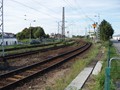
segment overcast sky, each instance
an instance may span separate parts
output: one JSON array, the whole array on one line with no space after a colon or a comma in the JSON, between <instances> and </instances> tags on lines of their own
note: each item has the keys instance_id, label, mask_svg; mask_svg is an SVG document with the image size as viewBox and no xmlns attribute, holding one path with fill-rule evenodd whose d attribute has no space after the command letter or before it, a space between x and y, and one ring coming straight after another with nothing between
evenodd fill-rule
<instances>
[{"instance_id":1,"label":"overcast sky","mask_svg":"<svg viewBox=\"0 0 120 90\"><path fill-rule=\"evenodd\" d=\"M65 7L65 10L66 32L69 31L69 34L72 35L83 35L90 30L91 31L93 31L93 28L91 27L94 22L98 22L99 23L104 19L108 21L113 27L114 31L115 29L115 34L120 34L120 26L119 28L120 22L120 0L4 0L4 31L6 32L15 33L15 34L22 31L25 27L29 27L31 22L31 26L42 26L45 31L45 33L49 34L54 33L58 33L58 26L57 22L60 22L60 26L61 26L62 16L62 7ZM60 27L59 33L61 33L61 29ZM36 22L33 22L33 20L36 20Z\"/></svg>"}]
</instances>

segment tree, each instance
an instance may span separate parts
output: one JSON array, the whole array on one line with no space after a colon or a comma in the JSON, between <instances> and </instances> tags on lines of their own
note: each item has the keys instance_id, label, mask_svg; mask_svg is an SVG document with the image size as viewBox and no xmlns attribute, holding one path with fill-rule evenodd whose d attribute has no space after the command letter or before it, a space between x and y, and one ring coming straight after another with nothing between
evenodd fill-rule
<instances>
[{"instance_id":1,"label":"tree","mask_svg":"<svg viewBox=\"0 0 120 90\"><path fill-rule=\"evenodd\" d=\"M16 34L17 39L22 40L24 37L21 32L20 32Z\"/></svg>"},{"instance_id":2,"label":"tree","mask_svg":"<svg viewBox=\"0 0 120 90\"><path fill-rule=\"evenodd\" d=\"M43 28L41 27L28 27L30 28L25 28L22 30L23 31L16 34L17 39L19 39L19 40L32 38L32 39L36 38L40 38L45 36L45 33Z\"/></svg>"},{"instance_id":3,"label":"tree","mask_svg":"<svg viewBox=\"0 0 120 90\"><path fill-rule=\"evenodd\" d=\"M47 35L46 33L45 38L49 38L50 37L48 33Z\"/></svg>"},{"instance_id":4,"label":"tree","mask_svg":"<svg viewBox=\"0 0 120 90\"><path fill-rule=\"evenodd\" d=\"M0 32L0 37L1 39L2 35Z\"/></svg>"},{"instance_id":5,"label":"tree","mask_svg":"<svg viewBox=\"0 0 120 90\"><path fill-rule=\"evenodd\" d=\"M114 32L114 31L110 23L105 20L103 20L99 26L99 29L98 27L100 34L100 40L106 41L110 39L111 37L112 39L112 36Z\"/></svg>"},{"instance_id":6,"label":"tree","mask_svg":"<svg viewBox=\"0 0 120 90\"><path fill-rule=\"evenodd\" d=\"M28 28L24 28L26 29L23 29L21 33L23 37L23 38L28 39L30 37L30 33Z\"/></svg>"},{"instance_id":7,"label":"tree","mask_svg":"<svg viewBox=\"0 0 120 90\"><path fill-rule=\"evenodd\" d=\"M43 29L44 28L38 27L37 26L37 30L34 34L34 37L37 38L45 37L45 33Z\"/></svg>"}]
</instances>

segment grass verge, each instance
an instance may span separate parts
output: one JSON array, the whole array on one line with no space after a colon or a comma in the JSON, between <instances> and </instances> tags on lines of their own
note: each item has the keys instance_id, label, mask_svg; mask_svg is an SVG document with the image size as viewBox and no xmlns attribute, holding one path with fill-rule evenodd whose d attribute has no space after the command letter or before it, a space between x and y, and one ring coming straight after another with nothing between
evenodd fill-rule
<instances>
[{"instance_id":1,"label":"grass verge","mask_svg":"<svg viewBox=\"0 0 120 90\"><path fill-rule=\"evenodd\" d=\"M107 65L107 53L109 51L106 51L105 55L106 53L105 57L106 56L105 58L104 56L103 63L102 69L100 74L99 72L99 75L94 78L94 82L95 81L93 85L92 83L93 88L90 90L104 90L105 84L105 69ZM119 69L120 65L120 61L114 60L112 63L111 67L110 78L110 90L116 90L115 84L116 80L118 80L119 79L120 81L120 76L119 78L120 72L120 67ZM114 46L112 46L114 45L110 46L110 58L114 57L118 57L120 55L118 55L116 50ZM103 46L107 47L106 48L106 50L108 50L108 42L106 42L106 44L105 42Z\"/></svg>"}]
</instances>

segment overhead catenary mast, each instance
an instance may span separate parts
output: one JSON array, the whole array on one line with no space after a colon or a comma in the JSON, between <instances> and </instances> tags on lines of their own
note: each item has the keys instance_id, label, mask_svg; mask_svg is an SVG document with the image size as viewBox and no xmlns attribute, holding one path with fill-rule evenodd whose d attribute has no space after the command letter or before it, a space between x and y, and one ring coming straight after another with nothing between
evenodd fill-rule
<instances>
[{"instance_id":1,"label":"overhead catenary mast","mask_svg":"<svg viewBox=\"0 0 120 90\"><path fill-rule=\"evenodd\" d=\"M2 33L2 44L1 42L2 48L2 55L4 58L4 25L3 20L4 22L3 17L3 0L0 0L0 31L2 31L1 35Z\"/></svg>"},{"instance_id":2,"label":"overhead catenary mast","mask_svg":"<svg viewBox=\"0 0 120 90\"><path fill-rule=\"evenodd\" d=\"M65 38L65 10L63 6L62 20L62 38Z\"/></svg>"}]
</instances>

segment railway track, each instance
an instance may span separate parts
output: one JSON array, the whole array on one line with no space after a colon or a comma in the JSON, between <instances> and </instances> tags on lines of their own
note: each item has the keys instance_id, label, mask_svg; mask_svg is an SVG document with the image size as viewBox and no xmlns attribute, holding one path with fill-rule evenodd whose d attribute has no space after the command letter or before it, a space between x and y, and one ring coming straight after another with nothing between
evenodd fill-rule
<instances>
[{"instance_id":1,"label":"railway track","mask_svg":"<svg viewBox=\"0 0 120 90\"><path fill-rule=\"evenodd\" d=\"M12 48L6 48L5 51L10 51L22 49L32 48L41 47L52 45L56 44L60 44L62 42L56 42L58 43L54 43L44 44L35 45L27 46L20 47ZM2 51L1 48L0 51Z\"/></svg>"},{"instance_id":2,"label":"railway track","mask_svg":"<svg viewBox=\"0 0 120 90\"><path fill-rule=\"evenodd\" d=\"M10 72L2 75L0 75L0 90L10 90L12 87L12 89L14 88L21 83L23 83L27 81L28 80L32 79L32 78L36 77L36 75L45 73L47 71L51 69L52 68L56 67L61 64L74 57L78 55L88 49L91 45L91 43L88 43L83 46L69 52L59 55L55 57L50 58L38 63L32 65L26 66Z\"/></svg>"},{"instance_id":3,"label":"railway track","mask_svg":"<svg viewBox=\"0 0 120 90\"><path fill-rule=\"evenodd\" d=\"M8 59L6 60L10 59L22 57L29 55L35 54L39 52L44 52L45 51L57 49L69 46L67 45L62 45L60 46L52 47L40 49L36 50L23 52L14 54L7 55L3 57L1 55L0 57L0 61L4 60ZM71 45L75 43L70 43L72 44L68 44Z\"/></svg>"}]
</instances>

